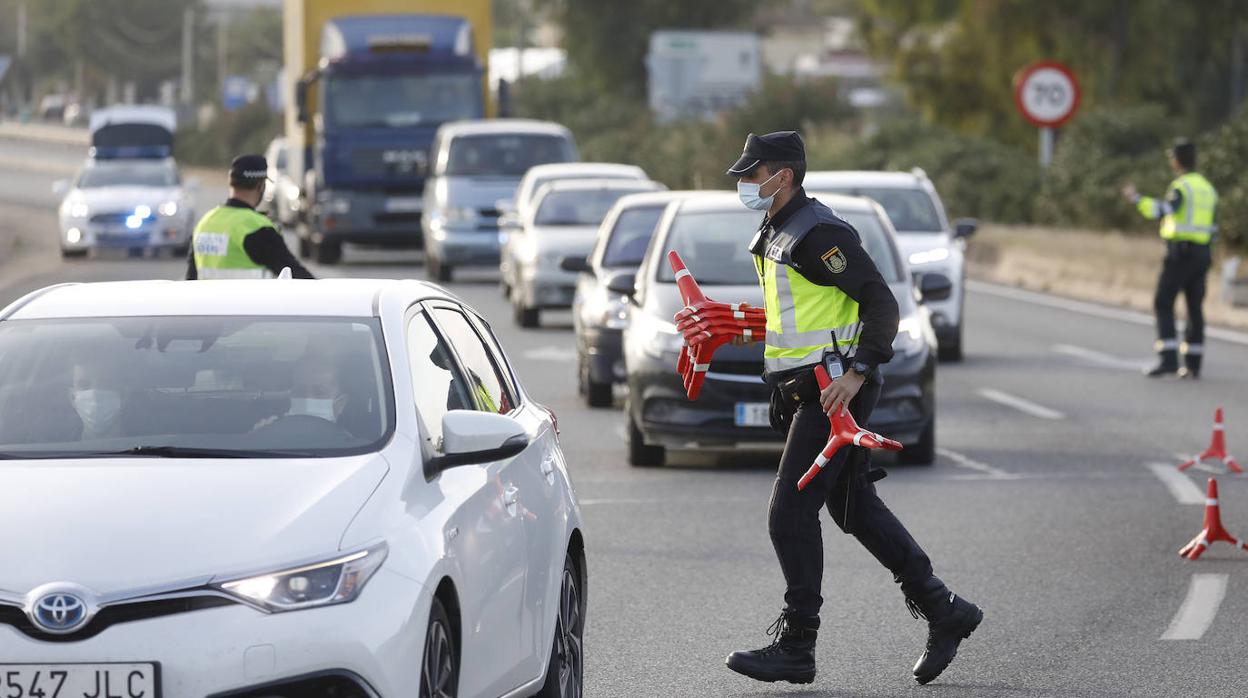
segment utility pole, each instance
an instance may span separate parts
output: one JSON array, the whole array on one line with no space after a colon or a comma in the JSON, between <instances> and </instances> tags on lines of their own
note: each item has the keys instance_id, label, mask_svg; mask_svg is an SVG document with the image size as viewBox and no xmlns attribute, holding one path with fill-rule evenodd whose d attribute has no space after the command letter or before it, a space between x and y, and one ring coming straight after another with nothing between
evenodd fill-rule
<instances>
[{"instance_id":1,"label":"utility pole","mask_svg":"<svg viewBox=\"0 0 1248 698\"><path fill-rule=\"evenodd\" d=\"M214 101L219 103L223 96L227 77L228 33L228 15L223 11L218 17L217 50L218 95Z\"/></svg>"},{"instance_id":2,"label":"utility pole","mask_svg":"<svg viewBox=\"0 0 1248 698\"><path fill-rule=\"evenodd\" d=\"M187 106L192 105L194 99L193 88L194 26L195 16L193 8L188 7L184 10L182 36L180 101L182 105Z\"/></svg>"},{"instance_id":3,"label":"utility pole","mask_svg":"<svg viewBox=\"0 0 1248 698\"><path fill-rule=\"evenodd\" d=\"M25 57L27 46L27 11L25 2L19 2L17 6L17 18L16 22L17 34L17 39L16 52L19 59Z\"/></svg>"}]
</instances>

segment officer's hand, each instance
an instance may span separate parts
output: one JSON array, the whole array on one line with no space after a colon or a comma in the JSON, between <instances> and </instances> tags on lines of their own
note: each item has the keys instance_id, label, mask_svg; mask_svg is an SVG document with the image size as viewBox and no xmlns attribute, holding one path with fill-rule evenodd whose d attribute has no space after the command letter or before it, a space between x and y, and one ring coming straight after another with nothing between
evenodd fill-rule
<instances>
[{"instance_id":1,"label":"officer's hand","mask_svg":"<svg viewBox=\"0 0 1248 698\"><path fill-rule=\"evenodd\" d=\"M834 380L826 387L821 390L820 397L820 403L825 413L832 414L843 407L847 409L849 404L860 389L866 378L855 372L851 371Z\"/></svg>"},{"instance_id":2,"label":"officer's hand","mask_svg":"<svg viewBox=\"0 0 1248 698\"><path fill-rule=\"evenodd\" d=\"M1133 203L1139 196L1138 192L1134 184L1129 182L1122 187L1121 192L1124 198Z\"/></svg>"}]
</instances>

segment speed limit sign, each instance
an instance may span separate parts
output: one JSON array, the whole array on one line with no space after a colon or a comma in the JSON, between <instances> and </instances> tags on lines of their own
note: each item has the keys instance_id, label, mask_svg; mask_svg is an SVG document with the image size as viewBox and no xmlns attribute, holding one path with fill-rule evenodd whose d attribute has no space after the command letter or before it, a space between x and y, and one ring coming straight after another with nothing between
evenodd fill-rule
<instances>
[{"instance_id":1,"label":"speed limit sign","mask_svg":"<svg viewBox=\"0 0 1248 698\"><path fill-rule=\"evenodd\" d=\"M1070 69L1058 62L1044 61L1029 65L1016 75L1014 95L1017 106L1025 118L1038 127L1058 127L1068 121L1076 111L1081 97L1078 83Z\"/></svg>"}]
</instances>

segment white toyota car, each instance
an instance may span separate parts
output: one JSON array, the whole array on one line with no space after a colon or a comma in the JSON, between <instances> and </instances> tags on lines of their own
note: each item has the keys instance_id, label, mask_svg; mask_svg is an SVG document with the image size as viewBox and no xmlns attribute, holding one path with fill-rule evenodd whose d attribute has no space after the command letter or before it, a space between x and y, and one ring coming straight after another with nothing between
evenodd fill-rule
<instances>
[{"instance_id":1,"label":"white toyota car","mask_svg":"<svg viewBox=\"0 0 1248 698\"><path fill-rule=\"evenodd\" d=\"M0 531L0 696L48 698L358 697L581 696L586 570L580 510L558 442L555 417L523 390L484 319L441 288L413 280L157 281L59 285L33 292L0 311Z\"/></svg>"}]
</instances>

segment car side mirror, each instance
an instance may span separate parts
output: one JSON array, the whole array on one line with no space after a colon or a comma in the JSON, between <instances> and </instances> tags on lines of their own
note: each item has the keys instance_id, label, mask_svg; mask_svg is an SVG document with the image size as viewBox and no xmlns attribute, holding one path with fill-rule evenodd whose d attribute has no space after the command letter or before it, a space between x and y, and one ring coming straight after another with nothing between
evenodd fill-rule
<instances>
[{"instance_id":1,"label":"car side mirror","mask_svg":"<svg viewBox=\"0 0 1248 698\"><path fill-rule=\"evenodd\" d=\"M576 273L589 273L593 271L587 257L581 256L563 256L560 261L560 268L564 271Z\"/></svg>"},{"instance_id":2,"label":"car side mirror","mask_svg":"<svg viewBox=\"0 0 1248 698\"><path fill-rule=\"evenodd\" d=\"M973 235L978 230L978 220L973 218L959 218L954 221L954 238L967 238Z\"/></svg>"},{"instance_id":3,"label":"car side mirror","mask_svg":"<svg viewBox=\"0 0 1248 698\"><path fill-rule=\"evenodd\" d=\"M626 296L630 301L634 301L637 290L635 273L624 272L612 276L607 282L607 288L610 292Z\"/></svg>"},{"instance_id":4,"label":"car side mirror","mask_svg":"<svg viewBox=\"0 0 1248 698\"><path fill-rule=\"evenodd\" d=\"M925 302L945 300L951 296L953 288L952 282L946 275L935 272L921 274L918 281L918 286L921 300Z\"/></svg>"},{"instance_id":5,"label":"car side mirror","mask_svg":"<svg viewBox=\"0 0 1248 698\"><path fill-rule=\"evenodd\" d=\"M513 418L503 415L473 410L450 410L443 416L441 453L430 459L426 466L426 474L431 476L448 468L463 465L486 463L516 456L529 445L530 439L523 425Z\"/></svg>"},{"instance_id":6,"label":"car side mirror","mask_svg":"<svg viewBox=\"0 0 1248 698\"><path fill-rule=\"evenodd\" d=\"M70 183L68 179L60 179L53 182L52 187L52 192L57 196L64 196L69 191Z\"/></svg>"}]
</instances>

